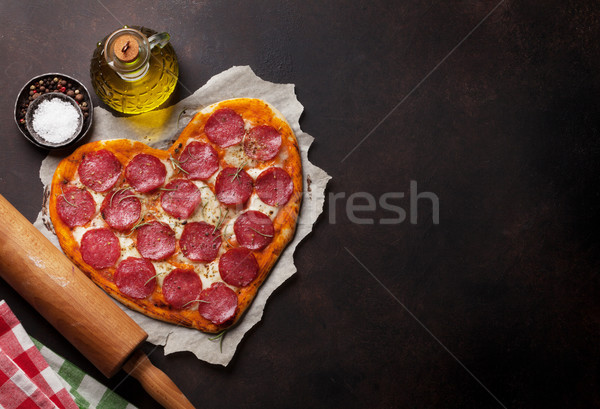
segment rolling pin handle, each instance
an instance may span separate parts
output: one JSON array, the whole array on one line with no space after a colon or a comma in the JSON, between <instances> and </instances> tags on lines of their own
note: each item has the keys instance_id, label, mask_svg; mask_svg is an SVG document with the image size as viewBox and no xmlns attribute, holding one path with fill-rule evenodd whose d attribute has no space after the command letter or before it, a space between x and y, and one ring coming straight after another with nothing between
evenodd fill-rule
<instances>
[{"instance_id":1,"label":"rolling pin handle","mask_svg":"<svg viewBox=\"0 0 600 409\"><path fill-rule=\"evenodd\" d=\"M124 370L140 382L146 392L167 409L195 409L185 396L167 375L159 369L155 367L141 349L137 349L123 366Z\"/></svg>"}]
</instances>

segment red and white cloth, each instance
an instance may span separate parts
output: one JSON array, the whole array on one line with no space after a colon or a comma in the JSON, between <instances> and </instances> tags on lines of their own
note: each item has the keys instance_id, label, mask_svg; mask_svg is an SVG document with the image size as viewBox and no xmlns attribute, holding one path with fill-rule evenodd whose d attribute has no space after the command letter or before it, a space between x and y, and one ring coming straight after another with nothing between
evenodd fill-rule
<instances>
[{"instance_id":1,"label":"red and white cloth","mask_svg":"<svg viewBox=\"0 0 600 409\"><path fill-rule=\"evenodd\" d=\"M56 374L50 367L39 351L34 345L21 324L4 301L0 301L0 407L4 409L56 408L67 409L78 409L77 405Z\"/></svg>"}]
</instances>

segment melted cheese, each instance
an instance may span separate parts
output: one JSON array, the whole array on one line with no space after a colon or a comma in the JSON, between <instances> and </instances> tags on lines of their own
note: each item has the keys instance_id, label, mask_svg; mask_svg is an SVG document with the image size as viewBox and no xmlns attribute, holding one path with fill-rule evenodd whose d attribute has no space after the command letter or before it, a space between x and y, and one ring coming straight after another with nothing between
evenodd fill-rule
<instances>
[{"instance_id":1,"label":"melted cheese","mask_svg":"<svg viewBox=\"0 0 600 409\"><path fill-rule=\"evenodd\" d=\"M265 214L273 221L277 215L278 209L277 207L271 206L265 203L260 199L256 193L253 193L248 202L247 210L253 210L258 211Z\"/></svg>"},{"instance_id":2,"label":"melted cheese","mask_svg":"<svg viewBox=\"0 0 600 409\"><path fill-rule=\"evenodd\" d=\"M243 166L246 168L253 168L257 166L257 161L252 159L247 156L243 148L243 143L240 143L229 147L225 149L224 161L230 166L238 168Z\"/></svg>"}]
</instances>

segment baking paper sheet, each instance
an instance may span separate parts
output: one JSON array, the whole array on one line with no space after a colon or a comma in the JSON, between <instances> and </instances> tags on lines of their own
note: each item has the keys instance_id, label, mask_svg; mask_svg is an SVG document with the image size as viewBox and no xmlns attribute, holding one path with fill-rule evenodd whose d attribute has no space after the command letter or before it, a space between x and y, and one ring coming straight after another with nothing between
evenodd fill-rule
<instances>
[{"instance_id":1,"label":"baking paper sheet","mask_svg":"<svg viewBox=\"0 0 600 409\"><path fill-rule=\"evenodd\" d=\"M231 68L211 78L206 84L191 95L173 106L160 110L129 117L116 117L106 110L98 107L94 108L94 126L89 142L98 140L124 138L142 141L153 147L167 149L196 112L209 105L227 99L245 97L263 99L278 109L287 119L299 142L303 167L304 193L296 234L263 284L250 307L235 327L228 329L222 341L211 339L215 335L154 320L120 305L122 309L138 323L149 335L148 341L156 345L162 345L166 354L182 351L190 351L200 359L215 364L227 365L233 357L237 347L247 331L260 321L267 299L285 281L296 272L293 257L296 246L311 230L323 208L325 187L330 177L325 171L311 164L306 156L314 138L300 130L299 119L304 108L295 96L294 84L277 84L261 80L247 65ZM50 153L43 161L40 170L40 178L45 187L49 186L55 169L64 156ZM42 209L34 225L60 249L59 241L51 230L46 212Z\"/></svg>"}]
</instances>

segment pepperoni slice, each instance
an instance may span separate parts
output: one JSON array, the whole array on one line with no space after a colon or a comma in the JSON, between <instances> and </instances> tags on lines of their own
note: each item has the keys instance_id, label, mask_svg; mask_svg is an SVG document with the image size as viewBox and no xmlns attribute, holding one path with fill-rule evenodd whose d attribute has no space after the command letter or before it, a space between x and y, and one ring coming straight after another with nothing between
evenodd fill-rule
<instances>
[{"instance_id":1,"label":"pepperoni slice","mask_svg":"<svg viewBox=\"0 0 600 409\"><path fill-rule=\"evenodd\" d=\"M188 172L187 177L193 180L205 180L211 177L219 168L219 160L217 151L209 144L195 141L187 145L179 158L179 161L181 168Z\"/></svg>"},{"instance_id":2,"label":"pepperoni slice","mask_svg":"<svg viewBox=\"0 0 600 409\"><path fill-rule=\"evenodd\" d=\"M168 303L175 308L179 309L184 308L192 304L192 301L199 299L199 296L202 290L202 284L199 276L195 271L188 269L174 269L164 278L162 286L162 291L165 298Z\"/></svg>"},{"instance_id":3,"label":"pepperoni slice","mask_svg":"<svg viewBox=\"0 0 600 409\"><path fill-rule=\"evenodd\" d=\"M257 178L255 182L255 189L260 199L265 203L272 206L282 206L289 201L294 189L292 179L286 171L277 167L271 167L261 173Z\"/></svg>"},{"instance_id":4,"label":"pepperoni slice","mask_svg":"<svg viewBox=\"0 0 600 409\"><path fill-rule=\"evenodd\" d=\"M215 184L215 192L217 197L220 202L227 205L240 204L244 203L248 200L252 193L253 185L253 181L246 171L239 168L227 167L218 174Z\"/></svg>"},{"instance_id":5,"label":"pepperoni slice","mask_svg":"<svg viewBox=\"0 0 600 409\"><path fill-rule=\"evenodd\" d=\"M246 155L253 159L264 161L270 160L277 156L282 143L282 139L280 133L273 127L266 125L261 125L251 129L246 136L243 144Z\"/></svg>"},{"instance_id":6,"label":"pepperoni slice","mask_svg":"<svg viewBox=\"0 0 600 409\"><path fill-rule=\"evenodd\" d=\"M238 301L236 293L224 283L220 282L216 282L206 289L201 292L199 298L201 301L198 305L198 311L202 316L217 325L223 324L233 319L236 313L238 305Z\"/></svg>"},{"instance_id":7,"label":"pepperoni slice","mask_svg":"<svg viewBox=\"0 0 600 409\"><path fill-rule=\"evenodd\" d=\"M115 283L121 292L127 296L137 299L144 299L154 292L156 284L156 272L153 264L149 261L141 258L129 257L118 264L114 278Z\"/></svg>"},{"instance_id":8,"label":"pepperoni slice","mask_svg":"<svg viewBox=\"0 0 600 409\"><path fill-rule=\"evenodd\" d=\"M233 110L229 108L223 108L215 111L208 119L205 124L204 130L209 140L223 148L225 148L236 144L242 141L245 131L243 118Z\"/></svg>"},{"instance_id":9,"label":"pepperoni slice","mask_svg":"<svg viewBox=\"0 0 600 409\"><path fill-rule=\"evenodd\" d=\"M100 228L98 229L88 230L83 236L81 240L80 249L81 254L84 261L95 269L101 269L114 266L120 255L121 249L119 240L113 232L108 228Z\"/></svg>"},{"instance_id":10,"label":"pepperoni slice","mask_svg":"<svg viewBox=\"0 0 600 409\"><path fill-rule=\"evenodd\" d=\"M174 179L166 185L161 197L161 205L165 212L176 218L183 219L189 218L197 208L201 201L201 193L199 188L191 181L184 179Z\"/></svg>"},{"instance_id":11,"label":"pepperoni slice","mask_svg":"<svg viewBox=\"0 0 600 409\"><path fill-rule=\"evenodd\" d=\"M62 190L62 193L58 196L56 204L57 211L60 218L68 227L72 228L78 226L82 226L88 223L92 218L96 210L96 205L92 196L87 190L78 188L73 186Z\"/></svg>"},{"instance_id":12,"label":"pepperoni slice","mask_svg":"<svg viewBox=\"0 0 600 409\"><path fill-rule=\"evenodd\" d=\"M217 256L222 242L220 232L216 227L204 222L193 222L186 224L180 239L180 246L185 257L193 261L208 262L214 260Z\"/></svg>"},{"instance_id":13,"label":"pepperoni slice","mask_svg":"<svg viewBox=\"0 0 600 409\"><path fill-rule=\"evenodd\" d=\"M249 250L242 247L233 248L222 255L219 261L219 271L222 279L228 284L239 287L245 287L256 278L259 268L258 263L253 253Z\"/></svg>"},{"instance_id":14,"label":"pepperoni slice","mask_svg":"<svg viewBox=\"0 0 600 409\"><path fill-rule=\"evenodd\" d=\"M113 187L121 175L122 165L113 153L107 150L103 149L85 155L78 167L79 176L82 183L89 188L97 192L103 192L107 191Z\"/></svg>"},{"instance_id":15,"label":"pepperoni slice","mask_svg":"<svg viewBox=\"0 0 600 409\"><path fill-rule=\"evenodd\" d=\"M123 231L131 229L139 219L141 215L141 201L128 189L120 189L107 194L101 206L101 212L102 216L109 226L118 231Z\"/></svg>"},{"instance_id":16,"label":"pepperoni slice","mask_svg":"<svg viewBox=\"0 0 600 409\"><path fill-rule=\"evenodd\" d=\"M149 192L161 186L165 181L167 173L165 165L156 157L152 155L143 153L135 156L127 165L125 171L125 176L129 184L138 191L144 193Z\"/></svg>"},{"instance_id":17,"label":"pepperoni slice","mask_svg":"<svg viewBox=\"0 0 600 409\"><path fill-rule=\"evenodd\" d=\"M156 221L152 221L137 228L136 246L142 257L155 261L163 260L174 254L176 250L176 241L175 234L169 226Z\"/></svg>"},{"instance_id":18,"label":"pepperoni slice","mask_svg":"<svg viewBox=\"0 0 600 409\"><path fill-rule=\"evenodd\" d=\"M262 212L250 210L240 215L236 220L234 224L234 230L238 243L245 248L252 250L262 250L272 241L274 234L274 228L271 219Z\"/></svg>"}]
</instances>

